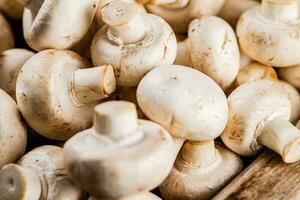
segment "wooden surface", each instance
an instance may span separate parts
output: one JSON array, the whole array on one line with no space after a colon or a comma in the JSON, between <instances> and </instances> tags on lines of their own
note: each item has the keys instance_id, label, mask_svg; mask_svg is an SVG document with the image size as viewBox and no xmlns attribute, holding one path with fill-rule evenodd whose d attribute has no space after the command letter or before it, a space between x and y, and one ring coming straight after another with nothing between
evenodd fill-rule
<instances>
[{"instance_id":1,"label":"wooden surface","mask_svg":"<svg viewBox=\"0 0 300 200\"><path fill-rule=\"evenodd\" d=\"M286 164L282 162L280 157L274 153L269 150L267 150L263 153L250 165L239 175L229 184L214 197L213 200L249 200L247 199L256 200L300 200L300 162L292 164Z\"/></svg>"}]
</instances>

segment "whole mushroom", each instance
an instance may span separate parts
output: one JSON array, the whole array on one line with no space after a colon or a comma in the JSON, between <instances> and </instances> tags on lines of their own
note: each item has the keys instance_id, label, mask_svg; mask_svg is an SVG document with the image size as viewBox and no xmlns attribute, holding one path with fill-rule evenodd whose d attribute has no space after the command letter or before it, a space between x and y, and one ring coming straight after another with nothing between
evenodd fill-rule
<instances>
[{"instance_id":1,"label":"whole mushroom","mask_svg":"<svg viewBox=\"0 0 300 200\"><path fill-rule=\"evenodd\" d=\"M107 25L104 26L99 30L94 39L91 48L91 54L94 65L111 64L114 68L118 84L124 86L137 86L141 78L152 69L160 65L171 64L175 61L177 47L175 35L169 25L159 17L151 14L140 13L136 4L118 0L106 4L102 10L102 18Z\"/></svg>"},{"instance_id":2,"label":"whole mushroom","mask_svg":"<svg viewBox=\"0 0 300 200\"><path fill-rule=\"evenodd\" d=\"M80 56L70 51L62 50L46 50L40 52L33 56L25 63L20 72L17 80L16 93L17 100L21 113L29 125L38 133L48 138L58 140L65 140L69 138L74 134L91 126L92 120L93 107L102 99L107 97L114 92L116 85L113 69L110 65L106 65L87 69L88 65Z\"/></svg>"},{"instance_id":3,"label":"whole mushroom","mask_svg":"<svg viewBox=\"0 0 300 200\"><path fill-rule=\"evenodd\" d=\"M116 199L126 197L141 192L146 192L151 190L161 184L168 175L174 163L177 154L182 144L182 140L173 140L171 136L167 131L157 124L153 122L144 120L138 120L135 106L133 103L122 101L111 101L95 106L94 123L93 127L77 134L67 141L64 146L64 154L66 167L71 178L82 188L98 198L109 199Z\"/></svg>"},{"instance_id":4,"label":"whole mushroom","mask_svg":"<svg viewBox=\"0 0 300 200\"><path fill-rule=\"evenodd\" d=\"M14 38L13 33L9 24L5 18L0 11L0 25L1 29L0 30L0 52L4 50L9 49L14 47Z\"/></svg>"},{"instance_id":5,"label":"whole mushroom","mask_svg":"<svg viewBox=\"0 0 300 200\"><path fill-rule=\"evenodd\" d=\"M295 162L300 159L300 150L299 146L300 140L300 131L289 122L291 111L291 104L284 89L278 83L265 80L257 80L259 81L250 82L242 85L232 92L228 98L229 112L229 120L227 126L221 136L223 141L230 149L239 154L245 156L250 156L255 154L260 150L262 146L266 146L281 155L284 162L289 163Z\"/></svg>"},{"instance_id":6,"label":"whole mushroom","mask_svg":"<svg viewBox=\"0 0 300 200\"><path fill-rule=\"evenodd\" d=\"M179 64L192 67L206 74L219 84L223 90L226 90L234 81L238 73L240 66L240 57L238 44L233 30L228 23L220 18L213 16L205 16L199 19L194 19L189 26L188 39L178 44L178 50L175 64Z\"/></svg>"},{"instance_id":7,"label":"whole mushroom","mask_svg":"<svg viewBox=\"0 0 300 200\"><path fill-rule=\"evenodd\" d=\"M22 18L23 12L23 5L21 4L16 0L0 0L0 11L2 11L6 15L12 18L18 19Z\"/></svg>"},{"instance_id":8,"label":"whole mushroom","mask_svg":"<svg viewBox=\"0 0 300 200\"><path fill-rule=\"evenodd\" d=\"M70 180L64 166L64 161L62 148L48 145L46 146L41 146L27 153L19 160L17 164L9 164L4 166L0 171L0 199L19 200L37 200L41 199L48 200L64 200L68 199L75 200L80 200L83 192Z\"/></svg>"},{"instance_id":9,"label":"whole mushroom","mask_svg":"<svg viewBox=\"0 0 300 200\"><path fill-rule=\"evenodd\" d=\"M18 108L16 104L12 98L0 88L0 97L1 101L0 108L0 151L1 154L0 159L0 168L6 164L14 162L18 159L24 154L26 146L27 140L27 133L25 124L21 120L21 116Z\"/></svg>"},{"instance_id":10,"label":"whole mushroom","mask_svg":"<svg viewBox=\"0 0 300 200\"><path fill-rule=\"evenodd\" d=\"M300 63L300 57L297 55L300 50L300 38L298 35L300 28L299 13L298 0L262 0L261 5L248 10L241 16L237 25L237 34L240 46L243 52L254 60L266 65L270 66L283 67L295 65Z\"/></svg>"}]
</instances>

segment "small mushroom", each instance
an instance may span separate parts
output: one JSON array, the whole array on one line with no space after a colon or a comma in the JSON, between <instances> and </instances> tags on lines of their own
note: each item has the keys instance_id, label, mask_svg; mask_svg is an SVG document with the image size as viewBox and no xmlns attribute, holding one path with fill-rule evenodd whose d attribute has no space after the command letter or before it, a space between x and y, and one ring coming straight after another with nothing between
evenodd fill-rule
<instances>
[{"instance_id":1,"label":"small mushroom","mask_svg":"<svg viewBox=\"0 0 300 200\"><path fill-rule=\"evenodd\" d=\"M226 128L222 134L221 137L226 146L238 154L245 156L250 156L256 154L261 149L262 145L266 146L281 155L284 162L289 163L295 162L300 159L300 131L289 122L291 111L291 104L287 97L286 92L278 83L265 80L257 80L259 81L250 82L242 85L232 92L228 98L229 112L229 120Z\"/></svg>"},{"instance_id":2,"label":"small mushroom","mask_svg":"<svg viewBox=\"0 0 300 200\"><path fill-rule=\"evenodd\" d=\"M159 125L153 122L144 120L138 120L135 106L133 103L122 101L110 101L102 104L95 107L94 122L93 127L77 134L67 141L64 146L65 163L70 176L77 184L92 195L102 198L122 198L140 192L146 192L151 190L160 185L170 172L182 143L182 140L173 140L169 133Z\"/></svg>"},{"instance_id":3,"label":"small mushroom","mask_svg":"<svg viewBox=\"0 0 300 200\"><path fill-rule=\"evenodd\" d=\"M64 200L68 199L75 200L80 200L82 196L82 192L69 178L64 166L64 161L62 148L48 145L39 147L29 152L23 156L17 164L9 164L4 166L0 171L0 199L6 200L37 200L41 199L46 200Z\"/></svg>"},{"instance_id":4,"label":"small mushroom","mask_svg":"<svg viewBox=\"0 0 300 200\"><path fill-rule=\"evenodd\" d=\"M300 89L300 65L297 65L295 66L283 68L280 68L278 71L278 73L279 77L288 82L298 89L299 91Z\"/></svg>"},{"instance_id":5,"label":"small mushroom","mask_svg":"<svg viewBox=\"0 0 300 200\"><path fill-rule=\"evenodd\" d=\"M15 100L16 100L16 98L15 94L17 77L21 68L23 65L30 57L34 55L35 54L31 51L24 49L10 49L0 53L0 88L4 90Z\"/></svg>"},{"instance_id":6,"label":"small mushroom","mask_svg":"<svg viewBox=\"0 0 300 200\"><path fill-rule=\"evenodd\" d=\"M23 14L23 5L21 4L16 0L0 0L0 9L6 16L17 19L21 19Z\"/></svg>"},{"instance_id":7,"label":"small mushroom","mask_svg":"<svg viewBox=\"0 0 300 200\"><path fill-rule=\"evenodd\" d=\"M138 0L138 2L146 3L146 7L148 11L155 14L160 16L168 22L176 33L184 33L188 31L188 26L193 19L208 15L215 15L219 13L224 4L225 0L213 0L215 1L207 0Z\"/></svg>"},{"instance_id":8,"label":"small mushroom","mask_svg":"<svg viewBox=\"0 0 300 200\"><path fill-rule=\"evenodd\" d=\"M240 66L240 57L238 44L233 30L228 23L220 18L213 16L205 16L200 19L194 19L189 26L188 39L180 43L179 42L177 56L174 64L179 64L192 67L206 74L219 84L223 90L226 90L234 81L238 73Z\"/></svg>"},{"instance_id":9,"label":"small mushroom","mask_svg":"<svg viewBox=\"0 0 300 200\"><path fill-rule=\"evenodd\" d=\"M91 54L94 65L101 65L109 63L113 66L116 74L118 84L124 86L132 87L137 86L142 77L153 68L161 65L172 64L175 60L177 48L176 39L172 30L168 24L158 16L147 14L141 14L135 4L117 0L106 4L102 10L102 17L107 25L104 26L99 30L94 39L91 48Z\"/></svg>"},{"instance_id":10,"label":"small mushroom","mask_svg":"<svg viewBox=\"0 0 300 200\"><path fill-rule=\"evenodd\" d=\"M18 104L22 114L29 125L38 133L48 138L58 140L66 140L74 134L91 126L92 120L93 107L102 99L107 97L114 92L116 86L113 68L109 65L105 65L100 67L88 68L88 64L80 57L76 54L70 51L62 50L44 50L31 57L24 65L21 70L17 79L16 94Z\"/></svg>"},{"instance_id":11,"label":"small mushroom","mask_svg":"<svg viewBox=\"0 0 300 200\"><path fill-rule=\"evenodd\" d=\"M297 0L262 0L261 6L258 6L248 10L241 16L237 25L237 34L240 46L243 52L254 60L268 66L272 66L283 67L295 65L300 63L300 57L297 55L300 50L300 38L298 34L300 30L299 12Z\"/></svg>"},{"instance_id":12,"label":"small mushroom","mask_svg":"<svg viewBox=\"0 0 300 200\"><path fill-rule=\"evenodd\" d=\"M60 1L54 0L17 0L25 6L23 18L23 30L25 39L30 47L38 51L51 48L58 49L68 49L72 47L82 39L87 32L92 22L96 12L99 0L64 0Z\"/></svg>"},{"instance_id":13,"label":"small mushroom","mask_svg":"<svg viewBox=\"0 0 300 200\"><path fill-rule=\"evenodd\" d=\"M142 192L144 193L134 194L136 195L131 195L127 197L115 199L109 199L110 200L160 200L162 199L152 193L148 192ZM103 198L99 198L92 196L87 200L104 200ZM108 200L108 199L104 199L107 200Z\"/></svg>"},{"instance_id":14,"label":"small mushroom","mask_svg":"<svg viewBox=\"0 0 300 200\"><path fill-rule=\"evenodd\" d=\"M0 89L0 97L1 101L0 108L0 154L1 152L0 161L0 168L6 164L14 162L24 154L26 146L27 140L27 133L25 124L21 121L21 117L17 106L13 99L6 93Z\"/></svg>"},{"instance_id":15,"label":"small mushroom","mask_svg":"<svg viewBox=\"0 0 300 200\"><path fill-rule=\"evenodd\" d=\"M0 52L4 50L9 49L14 47L14 38L13 33L9 24L5 18L0 11L0 25L1 29L0 30Z\"/></svg>"}]
</instances>

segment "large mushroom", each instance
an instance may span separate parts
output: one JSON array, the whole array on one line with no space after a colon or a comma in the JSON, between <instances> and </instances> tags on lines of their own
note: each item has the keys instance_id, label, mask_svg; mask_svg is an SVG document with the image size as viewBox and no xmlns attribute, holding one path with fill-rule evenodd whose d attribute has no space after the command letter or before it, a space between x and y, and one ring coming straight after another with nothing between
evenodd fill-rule
<instances>
[{"instance_id":1,"label":"large mushroom","mask_svg":"<svg viewBox=\"0 0 300 200\"><path fill-rule=\"evenodd\" d=\"M23 156L17 164L9 164L4 166L0 171L0 199L7 200L37 200L41 199L46 200L64 200L68 199L75 200L80 200L82 196L82 190L75 185L69 178L64 166L63 150L59 147L48 145L39 147L29 152Z\"/></svg>"},{"instance_id":2,"label":"large mushroom","mask_svg":"<svg viewBox=\"0 0 300 200\"><path fill-rule=\"evenodd\" d=\"M14 47L14 38L13 33L9 24L5 18L0 11L0 25L1 29L0 30L0 52L4 50L9 49Z\"/></svg>"},{"instance_id":3,"label":"large mushroom","mask_svg":"<svg viewBox=\"0 0 300 200\"><path fill-rule=\"evenodd\" d=\"M289 122L291 111L291 104L284 89L278 83L265 80L257 80L259 81L250 82L242 85L232 92L228 98L229 112L229 120L226 128L222 134L221 137L226 146L238 154L245 156L250 156L255 154L260 150L262 146L266 146L281 155L284 162L290 163L295 162L300 159L300 150L299 146L300 140L300 131Z\"/></svg>"},{"instance_id":4,"label":"large mushroom","mask_svg":"<svg viewBox=\"0 0 300 200\"><path fill-rule=\"evenodd\" d=\"M176 38L170 26L163 20L159 17L154 15L140 13L136 4L118 0L106 4L101 11L103 20L107 25L104 26L99 30L94 39L91 48L91 54L94 65L111 64L114 68L116 75L118 84L124 86L137 86L141 78L152 69L160 65L171 64L175 61L177 47Z\"/></svg>"},{"instance_id":5,"label":"large mushroom","mask_svg":"<svg viewBox=\"0 0 300 200\"><path fill-rule=\"evenodd\" d=\"M91 126L92 120L93 107L102 99L107 97L115 90L116 84L113 69L110 65L106 65L87 69L88 65L80 56L70 51L62 50L46 50L40 52L33 56L25 63L20 72L17 80L16 93L17 101L21 112L26 121L35 131L44 136L51 139L62 140L66 140L74 134Z\"/></svg>"},{"instance_id":6,"label":"large mushroom","mask_svg":"<svg viewBox=\"0 0 300 200\"><path fill-rule=\"evenodd\" d=\"M168 175L174 163L177 154L182 144L182 140L173 140L171 136L167 131L157 124L153 122L144 120L138 120L137 115L136 108L133 103L122 101L110 101L102 104L95 106L94 123L93 127L77 134L67 141L64 146L64 152L66 167L70 176L78 185L91 194L99 198L110 199L121 198L141 192L146 192L151 190L160 185Z\"/></svg>"}]
</instances>

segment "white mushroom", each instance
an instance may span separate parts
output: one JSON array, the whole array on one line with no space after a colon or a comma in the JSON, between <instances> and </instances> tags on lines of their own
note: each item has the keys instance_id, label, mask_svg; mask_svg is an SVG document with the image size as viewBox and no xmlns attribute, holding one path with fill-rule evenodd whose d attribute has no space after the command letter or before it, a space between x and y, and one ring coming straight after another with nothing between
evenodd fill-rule
<instances>
[{"instance_id":1,"label":"white mushroom","mask_svg":"<svg viewBox=\"0 0 300 200\"><path fill-rule=\"evenodd\" d=\"M89 127L92 122L93 107L102 99L107 97L114 91L116 86L113 68L109 65L105 65L100 67L88 68L88 64L80 57L76 54L70 51L60 50L45 50L34 55L25 63L20 72L17 80L16 93L17 101L22 114L26 121L35 131L48 138L59 140L66 140L74 134Z\"/></svg>"},{"instance_id":2,"label":"white mushroom","mask_svg":"<svg viewBox=\"0 0 300 200\"><path fill-rule=\"evenodd\" d=\"M278 71L278 73L279 77L288 82L298 89L299 91L300 87L300 65L297 65L295 66L283 68L280 68Z\"/></svg>"},{"instance_id":3,"label":"white mushroom","mask_svg":"<svg viewBox=\"0 0 300 200\"><path fill-rule=\"evenodd\" d=\"M107 4L102 10L102 15L103 19L107 25L104 26L99 30L94 39L91 48L91 52L94 65L101 65L109 63L114 67L117 79L119 85L126 86L137 86L141 78L152 69L160 65L171 64L175 61L177 47L175 35L168 24L160 18L156 16L148 14L140 14L138 9L135 4L130 3L123 1L114 1Z\"/></svg>"},{"instance_id":4,"label":"white mushroom","mask_svg":"<svg viewBox=\"0 0 300 200\"><path fill-rule=\"evenodd\" d=\"M17 0L25 6L23 18L23 30L25 39L29 46L38 51L51 48L58 49L69 49L81 40L87 32L93 20L98 4L99 0L65 0L61 1L53 0Z\"/></svg>"},{"instance_id":5,"label":"white mushroom","mask_svg":"<svg viewBox=\"0 0 300 200\"><path fill-rule=\"evenodd\" d=\"M10 49L0 53L0 88L7 92L15 101L16 99L15 93L17 77L21 68L26 61L32 56L35 54L31 51L24 49Z\"/></svg>"},{"instance_id":6,"label":"white mushroom","mask_svg":"<svg viewBox=\"0 0 300 200\"><path fill-rule=\"evenodd\" d=\"M95 108L94 123L93 127L77 134L67 141L64 146L64 151L66 167L72 179L81 187L92 195L102 198L120 198L141 192L146 192L151 190L160 185L170 172L179 150L182 144L182 140L173 140L169 133L159 125L150 121L138 120L135 106L133 103L122 101L111 101L100 104Z\"/></svg>"},{"instance_id":7,"label":"white mushroom","mask_svg":"<svg viewBox=\"0 0 300 200\"><path fill-rule=\"evenodd\" d=\"M89 199L87 200L160 200L162 199L152 193L148 192L143 192L145 193L134 194L136 195L131 195L127 197L115 199L108 199L98 198L93 196L89 197Z\"/></svg>"},{"instance_id":8,"label":"white mushroom","mask_svg":"<svg viewBox=\"0 0 300 200\"><path fill-rule=\"evenodd\" d=\"M82 192L69 178L65 169L63 159L64 161L62 148L48 145L50 146L41 146L29 152L20 159L17 164L9 164L3 167L0 171L0 199L19 200L37 200L41 199L46 200L64 200L68 199L75 200L80 200L82 196Z\"/></svg>"},{"instance_id":9,"label":"white mushroom","mask_svg":"<svg viewBox=\"0 0 300 200\"><path fill-rule=\"evenodd\" d=\"M22 18L23 12L23 5L21 4L16 0L0 0L0 10L8 16L14 18L18 19Z\"/></svg>"},{"instance_id":10,"label":"white mushroom","mask_svg":"<svg viewBox=\"0 0 300 200\"><path fill-rule=\"evenodd\" d=\"M295 65L300 63L300 57L297 55L300 50L300 39L299 35L300 29L298 2L297 0L262 0L261 6L253 8L245 12L240 18L237 27L237 34L240 46L243 52L254 60L266 65L271 66L283 67Z\"/></svg>"},{"instance_id":11,"label":"white mushroom","mask_svg":"<svg viewBox=\"0 0 300 200\"><path fill-rule=\"evenodd\" d=\"M238 73L240 66L240 58L239 49L234 31L229 24L220 18L213 16L205 16L201 18L193 20L189 26L188 39L178 44L178 50L175 64L190 66L206 74L219 84L223 90L226 90L234 81Z\"/></svg>"},{"instance_id":12,"label":"white mushroom","mask_svg":"<svg viewBox=\"0 0 300 200\"><path fill-rule=\"evenodd\" d=\"M0 169L4 165L9 163L14 162L24 154L27 140L27 136L25 124L21 121L21 117L17 106L13 99L7 94L2 90L0 88L0 97L1 101L0 106Z\"/></svg>"},{"instance_id":13,"label":"white mushroom","mask_svg":"<svg viewBox=\"0 0 300 200\"><path fill-rule=\"evenodd\" d=\"M299 146L300 140L300 131L289 122L291 111L291 104L287 97L286 92L278 83L265 80L257 80L259 81L250 82L242 85L232 92L228 98L229 112L229 120L226 128L222 134L221 137L226 146L237 153L244 156L250 156L256 154L261 149L262 145L266 146L281 155L283 160L288 163L295 162L300 159L300 150Z\"/></svg>"},{"instance_id":14,"label":"white mushroom","mask_svg":"<svg viewBox=\"0 0 300 200\"><path fill-rule=\"evenodd\" d=\"M0 25L1 29L0 30L0 52L4 50L9 49L14 47L14 37L11 28L9 24L0 11Z\"/></svg>"},{"instance_id":15,"label":"white mushroom","mask_svg":"<svg viewBox=\"0 0 300 200\"><path fill-rule=\"evenodd\" d=\"M189 24L193 19L208 15L215 15L219 13L224 4L225 0L213 0L215 1L209 0L138 0L138 2L147 3L146 7L148 11L155 14L160 16L168 22L176 33L183 33L187 32Z\"/></svg>"}]
</instances>

